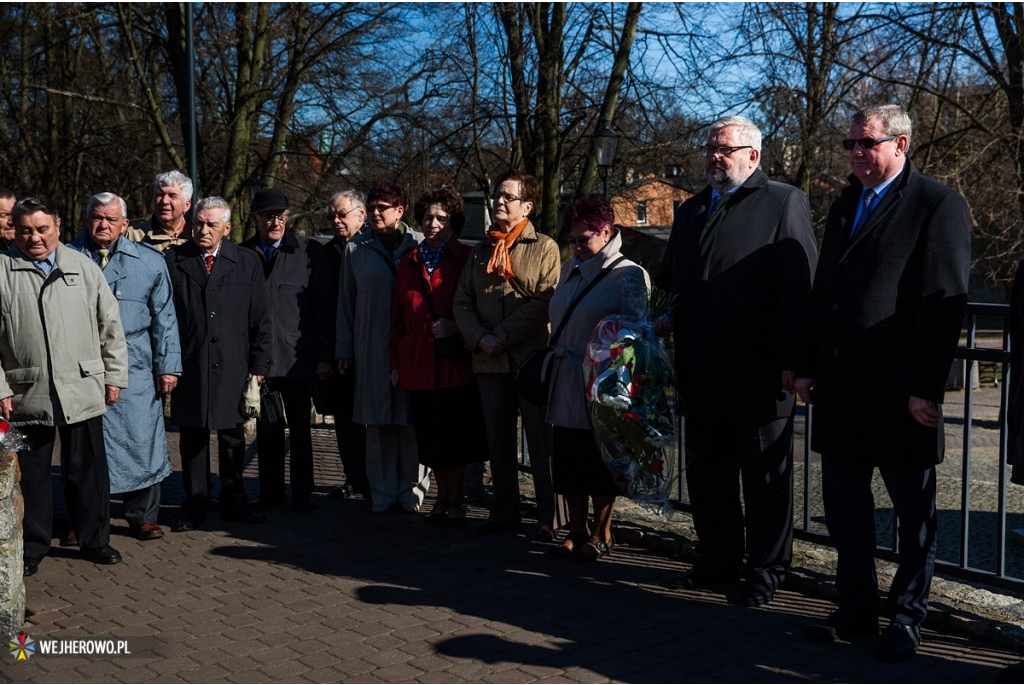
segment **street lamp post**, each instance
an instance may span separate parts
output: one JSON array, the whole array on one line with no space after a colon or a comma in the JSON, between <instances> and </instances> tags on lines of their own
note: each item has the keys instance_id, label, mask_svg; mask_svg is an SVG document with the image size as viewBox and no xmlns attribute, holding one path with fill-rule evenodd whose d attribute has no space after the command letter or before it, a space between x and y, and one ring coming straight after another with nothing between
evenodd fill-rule
<instances>
[{"instance_id":1,"label":"street lamp post","mask_svg":"<svg viewBox=\"0 0 1024 685\"><path fill-rule=\"evenodd\" d=\"M596 164L604 178L604 196L607 200L609 196L609 178L610 170L614 166L617 148L618 134L606 124L601 124L591 137Z\"/></svg>"}]
</instances>

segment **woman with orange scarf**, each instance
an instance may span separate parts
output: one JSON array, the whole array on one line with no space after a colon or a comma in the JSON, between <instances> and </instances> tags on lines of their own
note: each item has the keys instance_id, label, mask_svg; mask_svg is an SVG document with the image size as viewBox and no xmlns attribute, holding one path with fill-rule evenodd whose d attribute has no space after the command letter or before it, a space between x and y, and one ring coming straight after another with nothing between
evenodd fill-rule
<instances>
[{"instance_id":1,"label":"woman with orange scarf","mask_svg":"<svg viewBox=\"0 0 1024 685\"><path fill-rule=\"evenodd\" d=\"M538 232L528 218L539 198L539 184L535 178L517 171L509 171L496 178L493 191L493 222L486 240L475 246L460 280L454 303L454 318L473 355L473 369L476 374L488 437L494 500L484 532L496 533L517 527L521 520L517 456L517 414L521 415L532 468L537 500L537 538L552 542L557 532L556 501L551 485L550 436L543 423L543 410L519 398L514 386L514 374L530 353L547 345L548 332L548 304L558 279L560 260L557 244L549 237Z\"/></svg>"}]
</instances>

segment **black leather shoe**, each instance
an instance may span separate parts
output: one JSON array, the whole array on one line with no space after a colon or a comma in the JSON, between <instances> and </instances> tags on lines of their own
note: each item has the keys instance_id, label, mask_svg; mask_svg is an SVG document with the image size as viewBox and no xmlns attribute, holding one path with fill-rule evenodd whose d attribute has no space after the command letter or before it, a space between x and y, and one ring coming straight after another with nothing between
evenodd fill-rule
<instances>
[{"instance_id":1,"label":"black leather shoe","mask_svg":"<svg viewBox=\"0 0 1024 685\"><path fill-rule=\"evenodd\" d=\"M884 633L875 652L875 658L880 661L895 662L909 659L915 655L921 638L919 625L908 625L892 622Z\"/></svg>"},{"instance_id":2,"label":"black leather shoe","mask_svg":"<svg viewBox=\"0 0 1024 685\"><path fill-rule=\"evenodd\" d=\"M255 512L246 506L231 508L222 508L221 515L221 521L236 522L251 524L259 524L265 522L265 517L261 514Z\"/></svg>"},{"instance_id":3,"label":"black leather shoe","mask_svg":"<svg viewBox=\"0 0 1024 685\"><path fill-rule=\"evenodd\" d=\"M84 558L96 564L109 565L120 563L122 559L121 555L113 548L109 545L105 545L98 548L82 549L81 551Z\"/></svg>"},{"instance_id":4,"label":"black leather shoe","mask_svg":"<svg viewBox=\"0 0 1024 685\"><path fill-rule=\"evenodd\" d=\"M262 512L281 506L289 504L286 496L282 495L277 497L261 497L253 504L252 508L253 512Z\"/></svg>"},{"instance_id":5,"label":"black leather shoe","mask_svg":"<svg viewBox=\"0 0 1024 685\"><path fill-rule=\"evenodd\" d=\"M520 524L520 520L516 520L505 522L501 522L489 520L479 526L480 532L486 534L494 534L499 533L517 528Z\"/></svg>"},{"instance_id":6,"label":"black leather shoe","mask_svg":"<svg viewBox=\"0 0 1024 685\"><path fill-rule=\"evenodd\" d=\"M38 570L41 560L29 557L25 557L23 561L24 562L23 575L27 577L35 574Z\"/></svg>"},{"instance_id":7,"label":"black leather shoe","mask_svg":"<svg viewBox=\"0 0 1024 685\"><path fill-rule=\"evenodd\" d=\"M740 576L738 569L726 570L707 565L703 565L697 562L688 573L670 578L666 584L670 589L685 590L703 589L738 582Z\"/></svg>"},{"instance_id":8,"label":"black leather shoe","mask_svg":"<svg viewBox=\"0 0 1024 685\"><path fill-rule=\"evenodd\" d=\"M830 641L838 638L846 640L860 636L877 635L879 631L877 614L871 611L855 610L843 606L831 613L824 621L807 626L804 630L804 638L815 641Z\"/></svg>"},{"instance_id":9,"label":"black leather shoe","mask_svg":"<svg viewBox=\"0 0 1024 685\"><path fill-rule=\"evenodd\" d=\"M187 517L183 517L172 528L173 532L189 532L195 530L196 528L195 524Z\"/></svg>"}]
</instances>

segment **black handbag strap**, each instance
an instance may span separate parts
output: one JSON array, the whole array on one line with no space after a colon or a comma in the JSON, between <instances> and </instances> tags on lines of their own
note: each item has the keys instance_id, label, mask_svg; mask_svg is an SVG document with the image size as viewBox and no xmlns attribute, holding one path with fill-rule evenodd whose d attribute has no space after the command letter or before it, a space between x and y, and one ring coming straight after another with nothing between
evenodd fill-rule
<instances>
[{"instance_id":1,"label":"black handbag strap","mask_svg":"<svg viewBox=\"0 0 1024 685\"><path fill-rule=\"evenodd\" d=\"M549 340L549 346L553 345L561 335L572 313L580 301L618 264L625 259L622 255L602 270L587 287L576 296L570 304L566 312L562 318L558 327Z\"/></svg>"}]
</instances>

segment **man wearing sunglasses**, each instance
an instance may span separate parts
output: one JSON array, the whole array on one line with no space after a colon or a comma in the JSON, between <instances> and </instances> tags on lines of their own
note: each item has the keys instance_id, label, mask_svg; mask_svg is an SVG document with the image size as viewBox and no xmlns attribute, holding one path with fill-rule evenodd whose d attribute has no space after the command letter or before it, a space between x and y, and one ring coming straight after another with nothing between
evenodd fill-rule
<instances>
[{"instance_id":1,"label":"man wearing sunglasses","mask_svg":"<svg viewBox=\"0 0 1024 685\"><path fill-rule=\"evenodd\" d=\"M937 524L935 465L943 459L942 401L967 302L970 243L968 208L961 194L917 173L907 157L912 132L909 114L896 104L867 107L853 115L848 139L843 142L853 172L849 184L831 205L814 286L814 367L802 370L795 386L802 399L815 402L812 448L822 454L822 488L827 527L838 554L836 587L840 594L839 607L825 620L808 628L807 637L827 640L879 633L878 586L875 568L875 525L872 477L878 467L899 520L899 567L891 586L885 611L890 622L876 650L877 659L895 662L915 655L933 574Z\"/></svg>"},{"instance_id":2,"label":"man wearing sunglasses","mask_svg":"<svg viewBox=\"0 0 1024 685\"><path fill-rule=\"evenodd\" d=\"M678 208L666 254L654 283L679 297L670 321L657 322L658 333L674 332L676 368L685 421L686 475L700 555L687 575L670 580L670 586L689 589L737 582L745 560L745 582L737 598L740 605L754 608L772 600L792 561L792 443L795 370L806 362L811 283L817 253L807 197L795 187L770 180L760 168L762 132L746 117L725 117L711 124L706 146L701 148L708 187Z\"/></svg>"}]
</instances>

